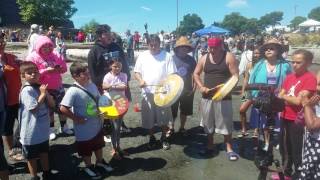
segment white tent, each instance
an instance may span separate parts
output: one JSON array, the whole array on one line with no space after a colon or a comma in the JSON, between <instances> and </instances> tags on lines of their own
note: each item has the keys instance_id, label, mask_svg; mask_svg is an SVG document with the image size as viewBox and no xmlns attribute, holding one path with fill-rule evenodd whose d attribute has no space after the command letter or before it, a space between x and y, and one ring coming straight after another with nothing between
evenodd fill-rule
<instances>
[{"instance_id":1,"label":"white tent","mask_svg":"<svg viewBox=\"0 0 320 180\"><path fill-rule=\"evenodd\" d=\"M309 19L299 24L299 27L311 27L320 26L320 22L312 19Z\"/></svg>"},{"instance_id":2,"label":"white tent","mask_svg":"<svg viewBox=\"0 0 320 180\"><path fill-rule=\"evenodd\" d=\"M300 32L310 32L314 31L314 32L320 29L320 22L312 19L309 19L299 24L299 28Z\"/></svg>"}]
</instances>

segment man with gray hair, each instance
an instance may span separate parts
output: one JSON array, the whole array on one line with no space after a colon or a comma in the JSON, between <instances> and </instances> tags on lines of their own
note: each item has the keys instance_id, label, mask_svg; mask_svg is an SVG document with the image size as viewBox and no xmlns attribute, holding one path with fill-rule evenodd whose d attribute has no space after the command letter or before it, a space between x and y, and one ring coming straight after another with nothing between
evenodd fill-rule
<instances>
[{"instance_id":1,"label":"man with gray hair","mask_svg":"<svg viewBox=\"0 0 320 180\"><path fill-rule=\"evenodd\" d=\"M30 28L30 33L27 39L28 49L28 54L32 54L30 53L33 52L35 49L36 41L39 35L39 26L36 24L32 24Z\"/></svg>"}]
</instances>

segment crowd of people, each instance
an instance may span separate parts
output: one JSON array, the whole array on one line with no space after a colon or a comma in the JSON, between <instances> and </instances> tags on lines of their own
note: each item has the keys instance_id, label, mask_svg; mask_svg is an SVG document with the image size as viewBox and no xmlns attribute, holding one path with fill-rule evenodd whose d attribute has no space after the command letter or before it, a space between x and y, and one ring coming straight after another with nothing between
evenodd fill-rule
<instances>
[{"instance_id":1,"label":"crowd of people","mask_svg":"<svg viewBox=\"0 0 320 180\"><path fill-rule=\"evenodd\" d=\"M99 98L103 95L111 96L115 91L131 101L129 82L131 78L129 65L133 65L133 75L141 90L141 125L148 131L148 149L156 148L157 140L154 135L156 125L161 127L160 143L164 150L170 150L170 141L175 131L175 122L179 111L180 125L178 132L185 137L187 133L185 126L188 116L193 115L193 103L195 91L198 90L202 94L199 111L201 125L207 136L207 145L198 151L201 156L209 156L218 152L213 137L214 133L223 135L224 139L226 155L230 161L237 161L240 157L233 147L232 140L234 110L232 106L233 100L231 93L227 94L220 102L211 100L219 85L227 82L230 78L243 76L242 90L240 95L242 103L239 109L241 126L240 138L249 136L246 113L252 105L250 116L250 128L254 129L252 137L258 139L264 139L263 150L268 151L275 144L270 140L274 130L279 136L278 140L284 174L287 179L318 179L320 174L319 128L320 72L317 76L308 70L314 57L310 51L300 49L293 52L291 61L287 60L288 44L281 38L260 39L240 38L236 41L231 37L198 37L193 33L190 38L184 36L174 39L174 45L167 46L166 39L171 39L162 33L148 35L147 42L148 50L144 51L134 61L133 50L139 50L139 42L140 36L137 31L133 36L128 30L127 35L131 41L124 52L122 45L111 31L111 27L107 25L98 25L96 31L96 40L88 55L88 63L73 62L69 69L74 82L65 93L62 76L67 70L64 53L64 44L61 34L55 34L52 26L46 35L39 34L39 26L33 24L28 39L28 57L19 61L15 55L5 52L6 41L4 35L0 35L0 131L2 135L0 150L0 179L8 179L8 165L5 157L4 144L8 150L8 156L12 162L26 159L31 179L39 179L37 161L40 157L43 179L52 179L53 175L49 165L49 141L55 140L57 132L54 128L54 112L58 115L60 122L59 132L75 136L76 149L85 164L84 171L90 179L99 179L103 173L111 172L113 168L103 158L103 149L107 140L105 131L106 127L111 127L111 156L118 161L130 154L121 148L121 129L126 129L124 114L111 121L102 116L99 109ZM178 74L184 81L182 93L175 103L170 107L158 107L153 99L157 92L155 85L160 84L169 74ZM264 92L260 90L249 91L245 90L252 84L262 84L274 87L274 94L285 106L279 113L272 113L275 124L271 131L268 122L269 114L253 106L254 102ZM73 129L68 128L67 120L73 121ZM96 162L91 161L92 153L94 153ZM16 120L18 120L18 128L14 130ZM278 175L274 174L272 179L279 179Z\"/></svg>"}]
</instances>

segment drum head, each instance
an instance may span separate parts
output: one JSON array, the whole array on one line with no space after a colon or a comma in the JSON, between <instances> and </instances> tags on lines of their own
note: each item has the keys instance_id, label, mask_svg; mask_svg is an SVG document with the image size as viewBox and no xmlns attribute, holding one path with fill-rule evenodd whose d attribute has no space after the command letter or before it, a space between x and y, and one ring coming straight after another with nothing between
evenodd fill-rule
<instances>
[{"instance_id":1,"label":"drum head","mask_svg":"<svg viewBox=\"0 0 320 180\"><path fill-rule=\"evenodd\" d=\"M114 91L115 92L110 92L107 94L102 95L99 99L99 108L100 112L104 115L104 118L109 119L117 119L126 113L128 109L129 105L128 99L122 94Z\"/></svg>"},{"instance_id":2,"label":"drum head","mask_svg":"<svg viewBox=\"0 0 320 180\"><path fill-rule=\"evenodd\" d=\"M162 107L169 107L178 100L183 90L184 86L184 82L182 78L179 75L175 74L170 74L172 75L168 75L166 79L162 82L161 86L157 87L155 91L154 97L154 101L157 106Z\"/></svg>"},{"instance_id":3,"label":"drum head","mask_svg":"<svg viewBox=\"0 0 320 180\"><path fill-rule=\"evenodd\" d=\"M212 98L212 100L216 101L220 101L231 92L231 91L236 85L238 81L238 77L237 76L233 76L222 86L224 87L219 88Z\"/></svg>"}]
</instances>

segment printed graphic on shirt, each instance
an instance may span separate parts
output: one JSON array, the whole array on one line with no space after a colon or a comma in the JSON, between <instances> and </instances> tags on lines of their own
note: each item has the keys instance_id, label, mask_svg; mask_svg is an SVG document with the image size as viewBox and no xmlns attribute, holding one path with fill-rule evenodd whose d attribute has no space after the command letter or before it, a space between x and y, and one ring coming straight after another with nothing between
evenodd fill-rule
<instances>
[{"instance_id":1,"label":"printed graphic on shirt","mask_svg":"<svg viewBox=\"0 0 320 180\"><path fill-rule=\"evenodd\" d=\"M295 90L297 86L301 83L300 79L295 85L291 86L291 87L288 92L287 95L290 96L295 96Z\"/></svg>"},{"instance_id":2,"label":"printed graphic on shirt","mask_svg":"<svg viewBox=\"0 0 320 180\"><path fill-rule=\"evenodd\" d=\"M89 97L86 105L86 115L89 116L93 117L97 116L97 110L96 103L90 98Z\"/></svg>"},{"instance_id":3,"label":"printed graphic on shirt","mask_svg":"<svg viewBox=\"0 0 320 180\"><path fill-rule=\"evenodd\" d=\"M182 77L186 76L187 74L187 68L182 66L183 67L179 67L177 72L179 76L180 75Z\"/></svg>"}]
</instances>

